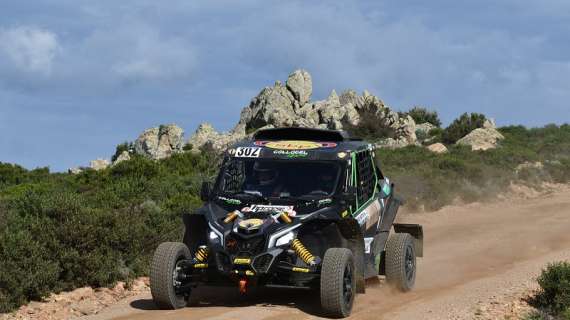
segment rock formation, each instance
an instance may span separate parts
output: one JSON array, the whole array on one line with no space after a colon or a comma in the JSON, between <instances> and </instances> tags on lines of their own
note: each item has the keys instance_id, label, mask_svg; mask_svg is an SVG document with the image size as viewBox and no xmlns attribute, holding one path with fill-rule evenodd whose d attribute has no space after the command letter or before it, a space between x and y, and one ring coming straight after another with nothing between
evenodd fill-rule
<instances>
[{"instance_id":1,"label":"rock formation","mask_svg":"<svg viewBox=\"0 0 570 320\"><path fill-rule=\"evenodd\" d=\"M121 162L130 160L131 159L130 155L128 151L123 151L113 162L113 166Z\"/></svg>"},{"instance_id":2,"label":"rock formation","mask_svg":"<svg viewBox=\"0 0 570 320\"><path fill-rule=\"evenodd\" d=\"M458 141L457 142L458 145L465 145L470 146L473 151L483 151L496 148L499 141L506 138L498 131L492 127L488 127L486 128L478 128L474 130Z\"/></svg>"},{"instance_id":3,"label":"rock formation","mask_svg":"<svg viewBox=\"0 0 570 320\"><path fill-rule=\"evenodd\" d=\"M428 150L434 153L440 154L447 153L448 151L447 147L441 143L436 143L426 147Z\"/></svg>"},{"instance_id":4,"label":"rock formation","mask_svg":"<svg viewBox=\"0 0 570 320\"><path fill-rule=\"evenodd\" d=\"M410 117L399 117L398 113L390 110L380 99L366 91L360 97L356 92L351 90L343 92L340 96L333 90L327 99L313 102L310 100L312 92L312 80L310 74L304 70L295 70L288 78L284 86L279 80L271 87L264 88L241 112L238 124L228 133L218 133L210 124L201 124L188 142L193 146L192 150L200 150L204 148L210 148L214 151L219 152L227 148L227 146L237 141L248 137L257 130L265 128L291 126L344 130L356 127L362 124L362 119L390 133L388 138L378 145L385 147L403 147L417 142L415 121Z\"/></svg>"},{"instance_id":5,"label":"rock formation","mask_svg":"<svg viewBox=\"0 0 570 320\"><path fill-rule=\"evenodd\" d=\"M184 144L184 138L183 140L184 130L173 124L151 128L146 130L136 139L134 146L135 153L145 156L154 160L163 159L168 157L175 153L182 152Z\"/></svg>"},{"instance_id":6,"label":"rock formation","mask_svg":"<svg viewBox=\"0 0 570 320\"><path fill-rule=\"evenodd\" d=\"M108 166L109 168L110 163L108 160L104 159L98 159L90 161L90 163L89 168L94 169L92 170L98 171L106 169Z\"/></svg>"}]
</instances>

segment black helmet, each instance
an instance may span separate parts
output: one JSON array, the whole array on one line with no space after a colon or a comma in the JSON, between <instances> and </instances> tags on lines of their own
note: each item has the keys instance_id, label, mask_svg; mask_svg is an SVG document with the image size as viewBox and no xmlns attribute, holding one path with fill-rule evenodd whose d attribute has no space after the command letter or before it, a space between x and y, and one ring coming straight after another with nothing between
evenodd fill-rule
<instances>
[{"instance_id":1,"label":"black helmet","mask_svg":"<svg viewBox=\"0 0 570 320\"><path fill-rule=\"evenodd\" d=\"M254 173L258 180L260 185L269 185L274 184L278 177L278 172L276 169L274 164L268 162L260 161L256 161L253 167Z\"/></svg>"}]
</instances>

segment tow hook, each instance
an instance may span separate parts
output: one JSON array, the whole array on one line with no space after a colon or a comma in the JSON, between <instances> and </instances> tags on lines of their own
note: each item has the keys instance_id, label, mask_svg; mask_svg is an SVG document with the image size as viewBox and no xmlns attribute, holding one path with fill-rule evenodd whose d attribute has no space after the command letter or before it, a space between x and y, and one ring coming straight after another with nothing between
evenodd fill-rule
<instances>
[{"instance_id":1,"label":"tow hook","mask_svg":"<svg viewBox=\"0 0 570 320\"><path fill-rule=\"evenodd\" d=\"M244 278L239 280L239 290L240 294L246 294L247 290L247 285L248 283L247 278Z\"/></svg>"}]
</instances>

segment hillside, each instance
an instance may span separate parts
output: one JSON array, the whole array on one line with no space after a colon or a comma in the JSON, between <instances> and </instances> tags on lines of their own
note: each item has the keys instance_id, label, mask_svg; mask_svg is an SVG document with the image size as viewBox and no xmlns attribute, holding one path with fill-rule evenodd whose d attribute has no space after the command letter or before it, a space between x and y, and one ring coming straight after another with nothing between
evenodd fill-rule
<instances>
[{"instance_id":1,"label":"hillside","mask_svg":"<svg viewBox=\"0 0 570 320\"><path fill-rule=\"evenodd\" d=\"M462 115L446 128L442 128L436 113L419 107L406 112L394 112L378 98L366 92L359 96L349 89L338 96L334 90L326 100L311 102L312 85L309 74L298 70L290 75L285 86L279 82L262 90L244 110L235 128L227 134L218 133L209 125L203 124L188 141L183 141L183 130L173 125L162 126L145 130L136 141L120 144L111 162L103 160L94 161L90 168L76 168L67 173L51 173L45 168L30 170L12 164L0 163L0 312L10 311L30 300L40 299L51 293L83 286L110 286L120 280L129 280L148 272L148 260L159 242L179 239L181 232L180 216L184 212L190 212L201 204L198 195L201 182L212 178L215 174L220 152L230 143L246 138L258 129L286 125L341 129L363 136L382 147L378 154L385 171L395 182L400 193L407 199L410 210L434 210L457 201L464 203L491 199L508 190L513 183L539 188L545 183L570 183L570 125L551 125L531 129L520 126L495 128L493 121L479 114Z\"/></svg>"}]
</instances>

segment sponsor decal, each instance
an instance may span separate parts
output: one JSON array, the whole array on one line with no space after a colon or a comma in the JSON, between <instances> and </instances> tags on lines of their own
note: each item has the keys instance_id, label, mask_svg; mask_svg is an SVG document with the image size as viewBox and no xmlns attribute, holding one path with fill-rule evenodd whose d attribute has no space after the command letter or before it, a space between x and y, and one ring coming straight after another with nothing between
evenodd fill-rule
<instances>
[{"instance_id":1,"label":"sponsor decal","mask_svg":"<svg viewBox=\"0 0 570 320\"><path fill-rule=\"evenodd\" d=\"M367 210L363 210L360 214L357 215L355 219L356 219L360 226L365 225L367 221L368 221L370 217L368 212Z\"/></svg>"},{"instance_id":2,"label":"sponsor decal","mask_svg":"<svg viewBox=\"0 0 570 320\"><path fill-rule=\"evenodd\" d=\"M241 211L246 213L249 212L272 212L270 213L290 212L294 213L295 211L293 206L288 206L268 205L253 205L249 207L244 207Z\"/></svg>"},{"instance_id":3,"label":"sponsor decal","mask_svg":"<svg viewBox=\"0 0 570 320\"><path fill-rule=\"evenodd\" d=\"M321 205L326 205L332 203L332 199L328 198L324 199L322 199L318 201L318 205L320 206Z\"/></svg>"},{"instance_id":4,"label":"sponsor decal","mask_svg":"<svg viewBox=\"0 0 570 320\"><path fill-rule=\"evenodd\" d=\"M386 183L385 185L384 183L382 190L383 188L383 193L387 195L389 195L391 191L391 189L390 185Z\"/></svg>"},{"instance_id":5,"label":"sponsor decal","mask_svg":"<svg viewBox=\"0 0 570 320\"><path fill-rule=\"evenodd\" d=\"M259 157L261 152L261 148L255 147L237 147L235 153L235 157L257 158Z\"/></svg>"},{"instance_id":6,"label":"sponsor decal","mask_svg":"<svg viewBox=\"0 0 570 320\"><path fill-rule=\"evenodd\" d=\"M285 141L256 141L255 145L269 148L273 149L290 150L307 150L321 148L333 148L337 146L337 144L333 142L320 142L306 141L289 140Z\"/></svg>"},{"instance_id":7,"label":"sponsor decal","mask_svg":"<svg viewBox=\"0 0 570 320\"><path fill-rule=\"evenodd\" d=\"M288 158L304 158L308 156L308 152L304 150L276 150L272 152L275 155L280 155L285 156Z\"/></svg>"},{"instance_id":8,"label":"sponsor decal","mask_svg":"<svg viewBox=\"0 0 570 320\"><path fill-rule=\"evenodd\" d=\"M245 265L249 265L251 261L251 259L249 258L235 258L234 260L234 264Z\"/></svg>"},{"instance_id":9,"label":"sponsor decal","mask_svg":"<svg viewBox=\"0 0 570 320\"><path fill-rule=\"evenodd\" d=\"M237 199L233 199L224 197L223 196L219 196L218 199L223 201L227 203L228 204L234 205L238 205L241 204L241 200Z\"/></svg>"},{"instance_id":10,"label":"sponsor decal","mask_svg":"<svg viewBox=\"0 0 570 320\"><path fill-rule=\"evenodd\" d=\"M249 230L255 229L259 227L263 224L263 220L259 219L246 219L248 220L243 220L239 222L238 226L244 229Z\"/></svg>"},{"instance_id":11,"label":"sponsor decal","mask_svg":"<svg viewBox=\"0 0 570 320\"><path fill-rule=\"evenodd\" d=\"M292 269L293 272L297 272L308 273L310 270L308 268L294 267Z\"/></svg>"},{"instance_id":12,"label":"sponsor decal","mask_svg":"<svg viewBox=\"0 0 570 320\"><path fill-rule=\"evenodd\" d=\"M373 237L368 237L370 238L364 238L365 249L365 253L368 254L370 253L371 249L371 245L374 239Z\"/></svg>"}]
</instances>

